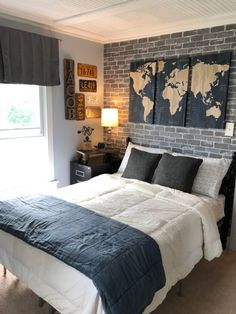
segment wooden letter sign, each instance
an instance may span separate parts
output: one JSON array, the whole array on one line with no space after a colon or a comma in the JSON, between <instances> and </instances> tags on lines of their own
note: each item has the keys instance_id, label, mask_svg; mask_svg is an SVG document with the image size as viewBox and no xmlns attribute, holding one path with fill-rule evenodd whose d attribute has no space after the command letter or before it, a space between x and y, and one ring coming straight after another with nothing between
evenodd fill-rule
<instances>
[{"instance_id":1,"label":"wooden letter sign","mask_svg":"<svg viewBox=\"0 0 236 314\"><path fill-rule=\"evenodd\" d=\"M76 93L75 96L76 112L76 120L85 120L85 98L84 94L78 93Z\"/></svg>"},{"instance_id":2,"label":"wooden letter sign","mask_svg":"<svg viewBox=\"0 0 236 314\"><path fill-rule=\"evenodd\" d=\"M76 120L76 116L75 97L75 89L74 70L74 60L70 59L64 59L64 88L65 108L65 118L69 120Z\"/></svg>"},{"instance_id":3,"label":"wooden letter sign","mask_svg":"<svg viewBox=\"0 0 236 314\"><path fill-rule=\"evenodd\" d=\"M97 84L96 80L81 80L83 79L79 80L79 88L81 92L97 92Z\"/></svg>"},{"instance_id":4,"label":"wooden letter sign","mask_svg":"<svg viewBox=\"0 0 236 314\"><path fill-rule=\"evenodd\" d=\"M77 75L83 77L93 78L97 78L97 66L85 64L79 63L77 65Z\"/></svg>"}]
</instances>

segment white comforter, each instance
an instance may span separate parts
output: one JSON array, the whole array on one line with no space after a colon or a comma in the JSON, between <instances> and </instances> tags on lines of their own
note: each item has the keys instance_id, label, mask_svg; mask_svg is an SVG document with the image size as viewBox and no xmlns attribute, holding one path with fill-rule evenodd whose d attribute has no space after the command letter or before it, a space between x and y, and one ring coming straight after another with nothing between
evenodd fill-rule
<instances>
[{"instance_id":1,"label":"white comforter","mask_svg":"<svg viewBox=\"0 0 236 314\"><path fill-rule=\"evenodd\" d=\"M136 180L124 179L114 175L101 175L83 183L76 184L59 190L56 195L68 201L76 203L141 230L155 239L160 247L167 280L165 287L156 293L152 302L146 309L144 313L150 313L161 303L172 286L179 280L186 276L203 256L209 260L220 256L222 249L215 218L208 204L196 196L157 185L153 185ZM47 301L63 314L104 314L100 298L91 280L78 271L49 255L0 230L0 262L21 279L36 293Z\"/></svg>"}]
</instances>

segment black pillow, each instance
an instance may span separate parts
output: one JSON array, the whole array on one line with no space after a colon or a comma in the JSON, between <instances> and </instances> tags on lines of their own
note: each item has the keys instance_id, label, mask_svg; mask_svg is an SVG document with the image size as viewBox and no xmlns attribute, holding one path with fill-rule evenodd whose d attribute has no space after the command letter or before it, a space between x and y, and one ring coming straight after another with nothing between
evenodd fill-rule
<instances>
[{"instance_id":1,"label":"black pillow","mask_svg":"<svg viewBox=\"0 0 236 314\"><path fill-rule=\"evenodd\" d=\"M164 153L160 162L157 168L153 179L153 183L172 188L180 190L184 192L191 193L192 189L193 182L197 174L199 168L203 160L201 159L194 158L183 156L175 156L165 153Z\"/></svg>"},{"instance_id":2,"label":"black pillow","mask_svg":"<svg viewBox=\"0 0 236 314\"><path fill-rule=\"evenodd\" d=\"M122 177L127 178L140 180L148 182L151 182L152 177L155 170L162 156L161 154L155 154L139 150L135 148L131 148L131 153L129 157L127 165L122 175Z\"/></svg>"}]
</instances>

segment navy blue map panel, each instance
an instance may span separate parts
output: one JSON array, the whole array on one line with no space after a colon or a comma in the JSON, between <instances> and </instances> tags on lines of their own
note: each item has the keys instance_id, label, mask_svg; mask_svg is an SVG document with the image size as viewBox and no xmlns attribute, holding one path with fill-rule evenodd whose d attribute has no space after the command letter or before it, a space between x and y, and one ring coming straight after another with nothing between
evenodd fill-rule
<instances>
[{"instance_id":1,"label":"navy blue map panel","mask_svg":"<svg viewBox=\"0 0 236 314\"><path fill-rule=\"evenodd\" d=\"M147 123L152 124L154 115L154 104L155 88L156 66L156 61L145 62L143 61L139 61L135 62L132 62L130 68L130 91L129 114L129 121L137 123Z\"/></svg>"},{"instance_id":2,"label":"navy blue map panel","mask_svg":"<svg viewBox=\"0 0 236 314\"><path fill-rule=\"evenodd\" d=\"M216 128L220 129L224 128L227 99L228 86L231 52L225 52L224 53L193 57L191 60L192 71L192 75L190 95L190 126L204 128Z\"/></svg>"},{"instance_id":3,"label":"navy blue map panel","mask_svg":"<svg viewBox=\"0 0 236 314\"><path fill-rule=\"evenodd\" d=\"M155 116L154 123L157 124L166 125L183 126L185 122L185 116L187 99L187 95L189 72L189 58L187 57L175 59L163 60L158 61L157 66L156 90L155 109Z\"/></svg>"}]
</instances>

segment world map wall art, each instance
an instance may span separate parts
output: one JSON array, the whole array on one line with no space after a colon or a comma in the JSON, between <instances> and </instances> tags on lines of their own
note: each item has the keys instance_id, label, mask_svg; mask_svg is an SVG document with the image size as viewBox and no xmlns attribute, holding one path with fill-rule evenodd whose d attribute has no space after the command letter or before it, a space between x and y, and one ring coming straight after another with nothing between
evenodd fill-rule
<instances>
[{"instance_id":1,"label":"world map wall art","mask_svg":"<svg viewBox=\"0 0 236 314\"><path fill-rule=\"evenodd\" d=\"M130 69L130 95L129 118L129 122L144 123L153 123L154 111L155 82L156 68L156 61L150 62L132 62Z\"/></svg>"},{"instance_id":2,"label":"world map wall art","mask_svg":"<svg viewBox=\"0 0 236 314\"><path fill-rule=\"evenodd\" d=\"M224 124L226 108L229 76L230 61L231 55L230 51L225 53L203 56L194 57L191 59L192 73L190 96L190 126L204 128L224 128Z\"/></svg>"},{"instance_id":3,"label":"world map wall art","mask_svg":"<svg viewBox=\"0 0 236 314\"><path fill-rule=\"evenodd\" d=\"M188 83L189 71L189 58L180 58L178 59L169 60L163 61L165 60L158 61L156 80L156 86L155 109L155 124L174 125L183 126L185 122L185 117L187 98Z\"/></svg>"},{"instance_id":4,"label":"world map wall art","mask_svg":"<svg viewBox=\"0 0 236 314\"><path fill-rule=\"evenodd\" d=\"M193 127L208 128L224 128L224 124L227 100L227 97L231 52L225 52L223 53L192 57L190 62L190 57L183 57L172 59L153 61L140 61L132 62L130 68L130 91L129 122L179 126L185 126L185 121L186 111L189 111L189 126ZM189 77L192 77L190 91L188 91L189 81Z\"/></svg>"}]
</instances>

